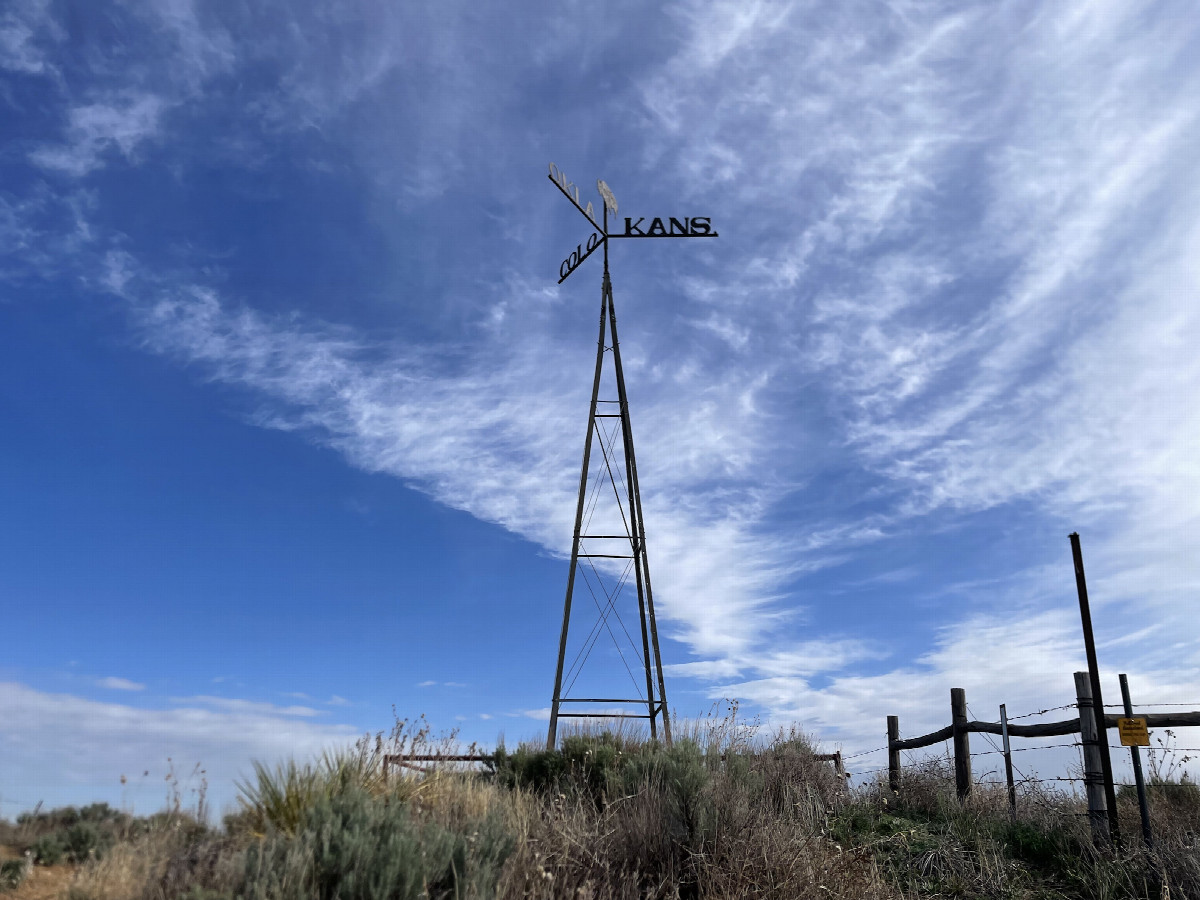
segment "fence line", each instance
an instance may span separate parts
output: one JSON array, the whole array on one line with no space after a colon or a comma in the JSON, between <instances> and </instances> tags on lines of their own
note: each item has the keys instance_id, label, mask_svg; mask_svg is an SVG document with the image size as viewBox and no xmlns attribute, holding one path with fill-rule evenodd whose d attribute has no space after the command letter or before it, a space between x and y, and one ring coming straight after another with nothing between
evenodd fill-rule
<instances>
[{"instance_id":1,"label":"fence line","mask_svg":"<svg viewBox=\"0 0 1200 900\"><path fill-rule=\"evenodd\" d=\"M1069 720L1031 725L1009 725L1009 736L1031 738L1061 736L1080 732L1080 718L1076 717ZM1159 728L1200 726L1200 710L1175 713L1135 713L1135 717L1147 719L1147 728ZM914 738L905 739L889 743L889 749L908 750L918 749L948 740L955 735L956 726L952 724L934 732ZM968 733L985 733L999 735L1003 732L1001 724L981 721L969 721L959 728ZM1113 714L1104 714L1106 728L1116 728L1118 719L1126 717Z\"/></svg>"},{"instance_id":2,"label":"fence line","mask_svg":"<svg viewBox=\"0 0 1200 900\"><path fill-rule=\"evenodd\" d=\"M901 751L920 749L952 740L956 788L959 799L967 799L974 783L1000 784L987 779L990 771L977 781L971 775L971 757L1001 753L1012 770L1012 757L1015 752L1078 746L1083 754L1084 778L1058 777L1030 779L1021 774L1026 784L1036 781L1084 783L1094 833L1098 842L1108 842L1108 803L1105 793L1115 791L1114 779L1105 776L1100 756L1101 748L1116 747L1104 739L1108 728L1117 728L1118 720L1130 717L1144 719L1147 728L1200 727L1200 711L1134 712L1129 715L1100 712L1093 703L1088 673L1075 673L1077 702L1005 719L1004 723L982 721L971 717L964 690L956 687L951 690L951 724L930 733L901 739L898 716L887 716L889 786L895 792L901 789ZM1007 739L1003 750L989 737L1006 733L1008 738L1043 738L1079 734L1080 740L1036 747L1010 748ZM1081 715L1066 720L1031 724L1014 724L1014 720L1066 709L1076 707ZM969 739L971 733L982 734L993 749L971 754ZM1012 814L1016 816L1016 782L1010 769L1007 774ZM1173 752L1200 752L1200 748L1162 747ZM1140 703L1137 708L1184 705Z\"/></svg>"}]
</instances>

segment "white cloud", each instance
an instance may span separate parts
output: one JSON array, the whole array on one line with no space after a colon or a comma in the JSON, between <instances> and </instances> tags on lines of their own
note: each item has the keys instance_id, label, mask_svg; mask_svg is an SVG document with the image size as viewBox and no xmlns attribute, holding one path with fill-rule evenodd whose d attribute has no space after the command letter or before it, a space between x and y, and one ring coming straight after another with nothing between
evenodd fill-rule
<instances>
[{"instance_id":1,"label":"white cloud","mask_svg":"<svg viewBox=\"0 0 1200 900\"><path fill-rule=\"evenodd\" d=\"M31 152L29 157L38 167L80 178L105 164L105 155L116 149L127 160L132 160L140 145L158 136L161 117L167 107L166 101L156 94L140 92L72 108L69 113L65 144L43 146Z\"/></svg>"},{"instance_id":2,"label":"white cloud","mask_svg":"<svg viewBox=\"0 0 1200 900\"><path fill-rule=\"evenodd\" d=\"M234 780L250 773L252 758L270 762L291 756L304 761L327 747L347 744L359 735L359 730L351 725L312 722L302 715L264 703L213 698L192 698L187 705L171 709L147 709L40 691L18 683L0 683L0 741L6 762L0 781L3 796L30 807L43 798L49 808L62 802L77 802L81 793L119 805L133 805L137 813L146 814L162 807L167 788L163 780L169 757L177 773L185 776L198 764L207 771L210 803L217 812L234 800ZM123 797L119 776L126 775L129 781ZM182 798L194 804L194 794Z\"/></svg>"},{"instance_id":3,"label":"white cloud","mask_svg":"<svg viewBox=\"0 0 1200 900\"><path fill-rule=\"evenodd\" d=\"M1161 671L1152 633L1120 645L1133 599L1185 639L1198 629L1185 604L1200 580L1187 537L1197 529L1197 369L1200 193L1191 176L1198 131L1186 4L953 8L911 3L796 6L765 3L677 3L670 14L684 27L676 54L638 83L647 126L635 142L647 170L664 160L662 188L726 211L724 263L688 264L684 343L673 332L624 334L660 622L699 658L669 667L672 674L722 682L771 709L837 726L828 710L863 707L861 727L874 722L897 677L850 675L880 662L880 646L841 634L797 642L790 624L802 615L790 583L902 528L950 512L1033 503L1045 518L1086 522L1089 555L1114 631L1100 637L1151 672ZM591 357L586 341L562 337L561 296L518 271L488 303L494 317L462 345L416 348L308 320L261 315L195 280L154 281L127 251L111 253L96 279L131 302L147 345L262 397L262 424L299 431L338 449L356 466L401 477L444 502L563 553L569 541L587 375L565 378ZM445 189L487 112L488 100L463 92L467 68L436 84L420 122L373 119L371 135L343 134L388 199L431 197ZM367 35L363 53L329 54L328 30L296 29L284 91L265 117L279 127L327 126L344 110L377 98L406 58L391 14ZM1023 605L1009 632L972 606L965 620L1016 655L1014 667L995 671L951 621L937 649L912 667L926 694L981 671L1032 704L1037 653L1071 653L1066 619ZM169 101L131 91L71 111L66 145L35 150L35 162L79 176L158 137ZM877 479L874 512L778 513L780 497L805 498L833 458ZM161 7L195 73L232 65L228 47L187 2ZM402 166L380 150L379 132L424 135ZM440 30L421 71L459 63L458 46ZM350 6L327 13L336 25L355 13Z\"/></svg>"},{"instance_id":4,"label":"white cloud","mask_svg":"<svg viewBox=\"0 0 1200 900\"><path fill-rule=\"evenodd\" d=\"M950 687L964 687L972 719L999 722L998 705L1005 703L1009 717L1026 716L1051 707L1064 707L1026 721L1058 721L1075 717L1073 671L1086 671L1078 610L1066 606L1039 612L1035 605L1022 606L1014 596L1010 615L976 614L939 630L933 649L907 665L873 675L841 674L816 687L803 677L776 676L712 688L710 698L733 697L754 702L771 711L767 725L799 723L829 746L842 746L848 754L876 750L859 758L850 769L859 772L886 764L885 744L887 715L899 716L902 737L913 737L938 730L950 722ZM1180 665L1179 657L1161 660L1162 668L1134 670L1102 663L1101 673L1106 703L1119 702L1118 671L1128 671L1136 708L1148 712L1166 704L1191 702L1200 667ZM1063 743L1063 739L1041 742L1021 740L1015 745L1022 748L1021 765L1061 774L1078 751L1032 751L1028 748ZM989 749L987 739L980 735L973 737L973 752ZM1105 658L1114 659L1111 643L1106 649Z\"/></svg>"},{"instance_id":5,"label":"white cloud","mask_svg":"<svg viewBox=\"0 0 1200 900\"><path fill-rule=\"evenodd\" d=\"M260 391L276 404L264 424L303 431L342 451L355 465L400 476L445 503L524 535L561 555L569 550L578 467L577 424L587 402L585 382L565 388L543 374L567 367L572 348L528 340L515 344L497 335L494 344L477 347L470 364L455 370L424 349L377 346L349 330L271 320L246 309L231 311L211 289L191 286L135 310L150 347L207 365L214 377ZM657 424L639 449L646 514L651 527L656 594L675 635L705 653L745 648L759 641L764 622L749 613L767 608L781 579L802 565L782 562L784 540L755 534L764 501L743 486L746 474L765 453L753 443L759 413L748 400L762 380L733 374L725 384L705 383L695 405L680 401L678 381L654 373L641 391L650 400L637 415ZM629 342L627 370L644 372L635 342ZM529 327L528 320L505 327Z\"/></svg>"},{"instance_id":6,"label":"white cloud","mask_svg":"<svg viewBox=\"0 0 1200 900\"><path fill-rule=\"evenodd\" d=\"M305 706L294 706L282 707L266 702L201 695L188 697L173 697L169 700L176 704L197 704L228 712L284 717L315 717L329 714L328 712Z\"/></svg>"},{"instance_id":7,"label":"white cloud","mask_svg":"<svg viewBox=\"0 0 1200 900\"><path fill-rule=\"evenodd\" d=\"M639 461L658 606L665 630L700 658L671 671L707 678L734 672L763 676L748 684L788 684L880 658L880 648L840 636L789 650L775 631L799 610L780 608L788 581L853 554L903 521L944 508L982 509L1034 496L1054 515L1071 515L1088 502L1112 503L1106 534L1168 508L1167 521L1188 525L1193 437L1185 411L1200 382L1186 349L1200 318L1154 284L1193 285L1195 191L1175 191L1160 241L1129 245L1128 210L1141 211L1180 168L1195 127L1185 81L1167 92L1145 82L1138 66L1110 71L1105 62L1114 47L1151 57L1161 22L1130 48L1121 19L1096 20L1065 62L1048 53L1063 22L1048 13L1017 43L1006 13L980 8L948 18L931 9L882 18L857 37L837 18L825 23L763 4L750 8L685 6L692 38L646 90L646 106L667 124L661 149L686 153L685 143L710 148L684 166L686 191L710 187L723 202L751 206L782 228L741 271L694 275L688 290L701 306L692 323L722 346L665 347L652 336L624 340L627 375L638 384ZM400 476L442 501L564 553L568 545L578 450L572 445L587 384L550 384L543 372L568 370L585 347L551 339L542 312L499 318L465 363L448 364L437 349L378 345L353 331L263 317L199 286L169 288L137 310L149 344L271 398L264 424L303 431L342 451L355 465ZM815 399L829 406L841 431L824 435L884 482L893 499L873 520L803 519L785 531L765 527L780 496L821 471L787 460L798 433L788 413ZM721 171L767 171L772 179L727 185ZM942 185L963 167L983 174L953 193ZM993 107L979 102L983 90L1026 92ZM778 69L745 68L756 53L789 60ZM728 151L718 135L754 132L756 140ZM804 212L789 197L811 196L816 184L828 195ZM788 383L816 376L820 389L788 394ZM518 285L510 308L537 309ZM1111 312L1087 298L1105 283ZM1096 86L1095 102L1073 100L1083 83ZM951 224L963 202L979 206L965 222ZM827 274L813 288L796 279L817 269ZM792 102L799 92L819 94L825 103ZM995 268L987 283L974 274L985 263ZM670 75L703 60L687 80ZM1127 514L1136 495L1148 514Z\"/></svg>"},{"instance_id":8,"label":"white cloud","mask_svg":"<svg viewBox=\"0 0 1200 900\"><path fill-rule=\"evenodd\" d=\"M98 686L114 690L131 691L140 691L145 689L146 685L123 678L114 676L110 676L99 679L97 682Z\"/></svg>"},{"instance_id":9,"label":"white cloud","mask_svg":"<svg viewBox=\"0 0 1200 900\"><path fill-rule=\"evenodd\" d=\"M56 70L45 47L46 42L57 43L64 37L64 33L51 16L49 0L14 0L0 15L0 69L28 75L58 75Z\"/></svg>"}]
</instances>

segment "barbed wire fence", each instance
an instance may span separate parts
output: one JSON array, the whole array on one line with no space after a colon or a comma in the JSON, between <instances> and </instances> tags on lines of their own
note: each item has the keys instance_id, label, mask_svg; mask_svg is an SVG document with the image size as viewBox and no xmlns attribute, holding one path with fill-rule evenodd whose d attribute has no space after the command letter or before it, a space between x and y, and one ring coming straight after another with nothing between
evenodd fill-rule
<instances>
[{"instance_id":1,"label":"barbed wire fence","mask_svg":"<svg viewBox=\"0 0 1200 900\"><path fill-rule=\"evenodd\" d=\"M943 745L943 761L953 764L957 792L961 800L969 796L973 786L1008 789L1015 821L1018 801L1063 817L1091 817L1094 829L1107 812L1100 790L1105 780L1094 758L1089 762L1089 753L1096 753L1102 741L1086 738L1085 723L1094 733L1105 734L1125 717L1125 703L1104 704L1104 709L1120 710L1120 715L1105 712L1103 725L1098 728L1089 689L1080 680L1086 673L1076 673L1077 701L1006 717L1001 709L1002 722L981 721L968 707L963 689L951 690L951 725L920 737L900 738L898 717L888 716L888 742L885 746L857 752L846 760L888 751L888 765L854 771L855 776L872 776L882 784L886 771L888 788L899 793L905 777L901 754ZM1200 753L1200 747L1179 746L1172 728L1200 726L1200 702L1171 702L1140 702L1130 718L1142 719L1147 728L1160 728L1166 734L1149 747L1153 791L1197 790L1184 768L1180 778L1162 777L1163 766L1170 775ZM1076 763L1066 766L1067 774L1041 775L1019 762L1020 754L1070 749L1077 752ZM1010 771L993 768L972 777L972 759L1002 757ZM1019 747L1012 746L1012 738L1048 738L1071 735L1070 740ZM1067 710L1079 710L1080 716L1069 720L1024 724L1025 720L1036 719ZM971 750L968 734L980 734L988 749ZM1134 790L1135 783L1113 779L1112 789ZM1125 751L1131 746L1103 741L1109 749ZM1006 730L1008 739L1004 748L994 739ZM1062 800L1086 801L1087 811L1079 811L1078 804ZM1180 712L1158 712L1166 708Z\"/></svg>"}]
</instances>

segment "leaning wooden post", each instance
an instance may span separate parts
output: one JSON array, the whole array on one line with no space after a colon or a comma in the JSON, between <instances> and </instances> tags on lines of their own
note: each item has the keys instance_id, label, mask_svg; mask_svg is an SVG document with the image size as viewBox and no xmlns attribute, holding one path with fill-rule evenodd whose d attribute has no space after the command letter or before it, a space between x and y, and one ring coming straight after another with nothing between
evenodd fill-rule
<instances>
[{"instance_id":1,"label":"leaning wooden post","mask_svg":"<svg viewBox=\"0 0 1200 900\"><path fill-rule=\"evenodd\" d=\"M971 794L972 782L967 710L964 688L951 688L951 695L954 759L957 797L961 800L965 800Z\"/></svg>"},{"instance_id":2,"label":"leaning wooden post","mask_svg":"<svg viewBox=\"0 0 1200 900\"><path fill-rule=\"evenodd\" d=\"M889 787L894 792L898 792L900 787L900 750L896 745L899 740L899 731L898 716L887 716L888 747Z\"/></svg>"},{"instance_id":3,"label":"leaning wooden post","mask_svg":"<svg viewBox=\"0 0 1200 900\"><path fill-rule=\"evenodd\" d=\"M1074 672L1079 714L1081 740L1084 762L1084 780L1088 806L1088 814L1094 842L1097 846L1108 846L1111 842L1105 794L1105 782L1099 744L1100 736L1096 721L1092 697L1090 676L1088 672Z\"/></svg>"},{"instance_id":4,"label":"leaning wooden post","mask_svg":"<svg viewBox=\"0 0 1200 900\"><path fill-rule=\"evenodd\" d=\"M1011 748L1006 710L1006 704L1000 704L1000 711L1003 745L1003 753L1005 761L1006 778L1009 800L1011 820L1015 824L1017 820L1016 794L1014 780L1014 773L1011 754Z\"/></svg>"}]
</instances>

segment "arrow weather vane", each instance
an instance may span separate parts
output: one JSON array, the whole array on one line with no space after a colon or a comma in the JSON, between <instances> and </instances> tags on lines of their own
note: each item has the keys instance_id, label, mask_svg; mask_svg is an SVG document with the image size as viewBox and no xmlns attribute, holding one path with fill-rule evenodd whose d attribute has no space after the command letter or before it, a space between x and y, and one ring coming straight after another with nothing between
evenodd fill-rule
<instances>
[{"instance_id":1,"label":"arrow weather vane","mask_svg":"<svg viewBox=\"0 0 1200 900\"><path fill-rule=\"evenodd\" d=\"M604 180L597 180L597 188L603 200L602 224L597 224L591 200L581 206L578 186L568 180L566 176L554 163L550 163L548 177L595 229L585 242L581 242L560 265L560 285L587 258L603 245L607 265L607 243L609 239L642 238L676 238L717 237L718 233L712 229L710 217L667 218L655 217L644 228L645 216L634 221L632 217L624 217L624 233L608 233L608 215L610 211L616 216L618 209L616 199Z\"/></svg>"}]
</instances>

